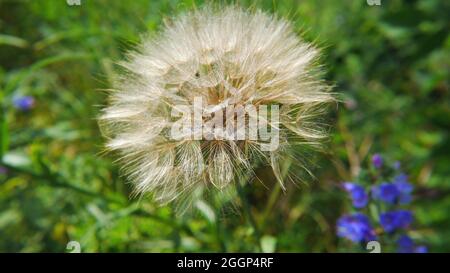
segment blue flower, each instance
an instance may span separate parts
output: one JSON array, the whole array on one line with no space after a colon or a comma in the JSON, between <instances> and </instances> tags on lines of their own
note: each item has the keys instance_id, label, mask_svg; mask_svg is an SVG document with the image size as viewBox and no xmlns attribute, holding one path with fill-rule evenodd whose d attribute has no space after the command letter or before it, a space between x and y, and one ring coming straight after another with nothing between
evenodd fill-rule
<instances>
[{"instance_id":1,"label":"blue flower","mask_svg":"<svg viewBox=\"0 0 450 273\"><path fill-rule=\"evenodd\" d=\"M383 201L384 202L391 204L395 203L400 193L397 187L393 184L385 182L386 183L383 183L378 186L374 186L372 189L372 195L374 199Z\"/></svg>"},{"instance_id":2,"label":"blue flower","mask_svg":"<svg viewBox=\"0 0 450 273\"><path fill-rule=\"evenodd\" d=\"M398 252L401 253L427 253L428 251L427 247L425 246L415 246L413 241L410 237L406 235L402 235L397 241L398 248Z\"/></svg>"},{"instance_id":3,"label":"blue flower","mask_svg":"<svg viewBox=\"0 0 450 273\"><path fill-rule=\"evenodd\" d=\"M395 161L393 165L393 167L395 170L399 170L401 168L401 164L400 161Z\"/></svg>"},{"instance_id":4,"label":"blue flower","mask_svg":"<svg viewBox=\"0 0 450 273\"><path fill-rule=\"evenodd\" d=\"M397 241L398 246L399 250L399 252L410 252L411 248L412 250L414 246L414 243L412 239L408 236L406 235L402 235Z\"/></svg>"},{"instance_id":5,"label":"blue flower","mask_svg":"<svg viewBox=\"0 0 450 273\"><path fill-rule=\"evenodd\" d=\"M356 213L351 215L345 215L340 218L337 223L337 235L340 237L346 238L356 243L366 241L370 241L376 239L375 233L369 221L368 217L360 213Z\"/></svg>"},{"instance_id":6,"label":"blue flower","mask_svg":"<svg viewBox=\"0 0 450 273\"><path fill-rule=\"evenodd\" d=\"M408 182L408 176L404 173L402 173L394 177L394 183L398 182L399 183L404 183Z\"/></svg>"},{"instance_id":7,"label":"blue flower","mask_svg":"<svg viewBox=\"0 0 450 273\"><path fill-rule=\"evenodd\" d=\"M31 96L21 96L13 99L13 104L15 108L20 110L23 111L27 111L31 109L34 105L34 98Z\"/></svg>"},{"instance_id":8,"label":"blue flower","mask_svg":"<svg viewBox=\"0 0 450 273\"><path fill-rule=\"evenodd\" d=\"M425 246L422 245L420 246L415 247L414 252L415 253L428 253L428 248Z\"/></svg>"},{"instance_id":9,"label":"blue flower","mask_svg":"<svg viewBox=\"0 0 450 273\"><path fill-rule=\"evenodd\" d=\"M411 212L406 210L400 210L396 211L392 211L383 213L380 216L380 223L384 230L389 233L401 228L406 228L411 224L413 220L413 216Z\"/></svg>"},{"instance_id":10,"label":"blue flower","mask_svg":"<svg viewBox=\"0 0 450 273\"><path fill-rule=\"evenodd\" d=\"M344 189L350 194L354 208L362 208L366 206L368 202L368 196L363 187L354 183L349 182L345 182L347 183L344 183Z\"/></svg>"},{"instance_id":11,"label":"blue flower","mask_svg":"<svg viewBox=\"0 0 450 273\"><path fill-rule=\"evenodd\" d=\"M407 175L402 173L394 178L394 180L393 184L396 186L399 193L399 203L402 204L406 204L410 202L412 198L411 194L413 190L413 186L412 184L408 182L408 177Z\"/></svg>"},{"instance_id":12,"label":"blue flower","mask_svg":"<svg viewBox=\"0 0 450 273\"><path fill-rule=\"evenodd\" d=\"M379 154L374 154L372 157L372 163L375 168L381 168L383 164L383 159L381 155Z\"/></svg>"}]
</instances>

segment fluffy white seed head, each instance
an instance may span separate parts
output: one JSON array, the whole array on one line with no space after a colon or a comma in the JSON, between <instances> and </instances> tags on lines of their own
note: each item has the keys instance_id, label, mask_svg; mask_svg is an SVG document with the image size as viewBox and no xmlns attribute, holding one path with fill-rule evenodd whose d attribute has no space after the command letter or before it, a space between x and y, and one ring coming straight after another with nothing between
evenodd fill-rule
<instances>
[{"instance_id":1,"label":"fluffy white seed head","mask_svg":"<svg viewBox=\"0 0 450 273\"><path fill-rule=\"evenodd\" d=\"M255 167L264 164L271 165L276 178L283 183L279 165L285 155L297 145L317 145L324 136L322 126L314 121L324 104L333 100L327 85L318 78L320 70L317 65L318 51L315 47L299 38L293 30L289 22L258 11L249 12L235 7L217 9L208 7L179 16L165 25L158 35L144 39L138 49L129 54L129 58L121 64L126 70L119 74L115 86L109 97L109 103L100 119L101 128L108 139L106 148L120 152L120 161L127 176L134 184L136 193L152 193L157 201L166 203L201 186L222 189L239 180L252 174ZM279 106L279 118L275 121L267 118L265 125L277 132L278 141L276 149L263 149L266 140L256 139L220 139L214 130L213 139L173 138L169 133L177 120L172 113L185 106L194 108L194 98L200 98L204 101L199 110L207 113L230 106L242 106L253 105L257 110L260 105ZM245 121L249 121L251 116L249 111L245 116ZM220 119L231 120L235 118L226 115ZM202 115L202 122L212 118ZM248 130L249 122L243 126Z\"/></svg>"}]
</instances>

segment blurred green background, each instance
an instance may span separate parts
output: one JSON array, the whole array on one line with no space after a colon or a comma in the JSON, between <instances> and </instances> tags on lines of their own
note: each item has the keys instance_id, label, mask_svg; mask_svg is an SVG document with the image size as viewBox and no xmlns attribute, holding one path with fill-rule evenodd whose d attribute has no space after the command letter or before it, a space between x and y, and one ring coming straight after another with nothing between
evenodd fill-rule
<instances>
[{"instance_id":1,"label":"blurred green background","mask_svg":"<svg viewBox=\"0 0 450 273\"><path fill-rule=\"evenodd\" d=\"M239 207L218 198L195 202L193 211L179 216L172 206L158 207L150 198L130 199L131 186L120 176L119 167L113 164L114 157L102 154L103 140L95 120L107 96L100 90L111 87L110 77L118 60L140 40L140 34L157 31L164 19L201 5L204 1L110 0L81 0L81 6L70 6L63 0L0 0L0 156L0 252L65 252L67 243L72 240L80 242L82 252L258 251L258 244L267 252L347 252L346 242L336 237L335 220L352 206L338 186L340 182L357 179L361 169L367 168L370 156L377 152L392 160L400 160L416 188L412 209L416 217L414 229L431 252L450 251L450 151L449 147L450 107L449 81L450 61L450 2L434 0L412 1L381 0L381 6L369 6L365 0L349 1L292 1L237 1L244 7L258 8L290 19L306 40L315 42L323 49L327 80L333 84L342 102L332 109L329 118L331 137L324 152L315 154L313 172L316 177L297 186L290 184L286 193L280 193L275 186L267 189L255 182L248 191L251 208L261 233L260 243L256 241L253 228L245 220ZM29 110L17 106L14 100L24 96L34 99ZM259 172L269 184L274 177L265 169Z\"/></svg>"}]
</instances>

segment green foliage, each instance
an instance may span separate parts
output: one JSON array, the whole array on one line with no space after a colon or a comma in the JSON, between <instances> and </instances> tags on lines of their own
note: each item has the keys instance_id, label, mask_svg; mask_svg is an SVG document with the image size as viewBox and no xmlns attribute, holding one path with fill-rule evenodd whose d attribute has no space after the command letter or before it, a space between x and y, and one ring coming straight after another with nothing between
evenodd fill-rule
<instances>
[{"instance_id":1,"label":"green foliage","mask_svg":"<svg viewBox=\"0 0 450 273\"><path fill-rule=\"evenodd\" d=\"M430 251L450 251L450 159L449 138L450 118L449 70L450 52L449 21L450 7L448 2L435 0L409 1L382 1L382 6L368 6L365 1L262 1L238 1L244 6L262 9L290 19L300 34L323 48L327 80L333 83L341 101L329 117L331 139L325 152L313 158L315 180L306 176L304 184L289 183L286 193L282 192L269 171L263 167L258 173L266 185L256 181L244 189L255 223L246 222L239 201L223 200L218 196L195 203L193 211L179 216L172 206L158 207L148 198L130 198L130 186L121 176L112 156L103 154L103 140L96 121L100 107L106 103L102 89L111 88L110 77L118 60L138 42L141 34L155 32L163 21L185 10L200 6L202 1L157 1L81 0L81 6L70 6L64 1L25 1L1 0L0 8L0 152L2 169L0 176L0 251L23 252L64 252L69 241L79 241L83 252L263 251L300 252L323 252L350 251L336 238L335 221L350 205L339 187L341 181L353 180L364 175L360 170L370 154L378 152L404 162L416 187L414 209L419 224L416 231L429 246ZM29 111L20 111L13 106L13 98L22 95L34 96L36 105ZM300 169L293 172L303 177Z\"/></svg>"}]
</instances>

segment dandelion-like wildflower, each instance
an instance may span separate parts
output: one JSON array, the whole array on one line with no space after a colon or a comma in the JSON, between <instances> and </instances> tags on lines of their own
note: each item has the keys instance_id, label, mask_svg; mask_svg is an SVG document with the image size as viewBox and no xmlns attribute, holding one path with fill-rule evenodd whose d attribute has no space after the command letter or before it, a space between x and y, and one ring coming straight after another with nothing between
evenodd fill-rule
<instances>
[{"instance_id":1,"label":"dandelion-like wildflower","mask_svg":"<svg viewBox=\"0 0 450 273\"><path fill-rule=\"evenodd\" d=\"M271 165L276 178L283 185L280 163L288 156L292 156L296 145L317 146L325 136L324 127L315 119L325 111L324 104L333 101L329 86L320 79L319 50L297 36L289 22L260 11L247 11L233 6L219 9L209 6L182 15L165 24L158 34L144 39L136 51L129 53L127 60L121 64L125 71L119 74L109 98L109 102L100 119L100 127L108 139L107 149L119 152L123 169L130 181L134 183L136 193L152 193L157 201L166 203L201 186L223 189L234 182L244 180L254 173L254 168L263 164ZM306 159L304 155L294 158L298 163ZM221 121L227 124L226 129L216 126ZM240 116L244 122L239 123ZM174 131L179 133L175 138Z\"/></svg>"}]
</instances>

